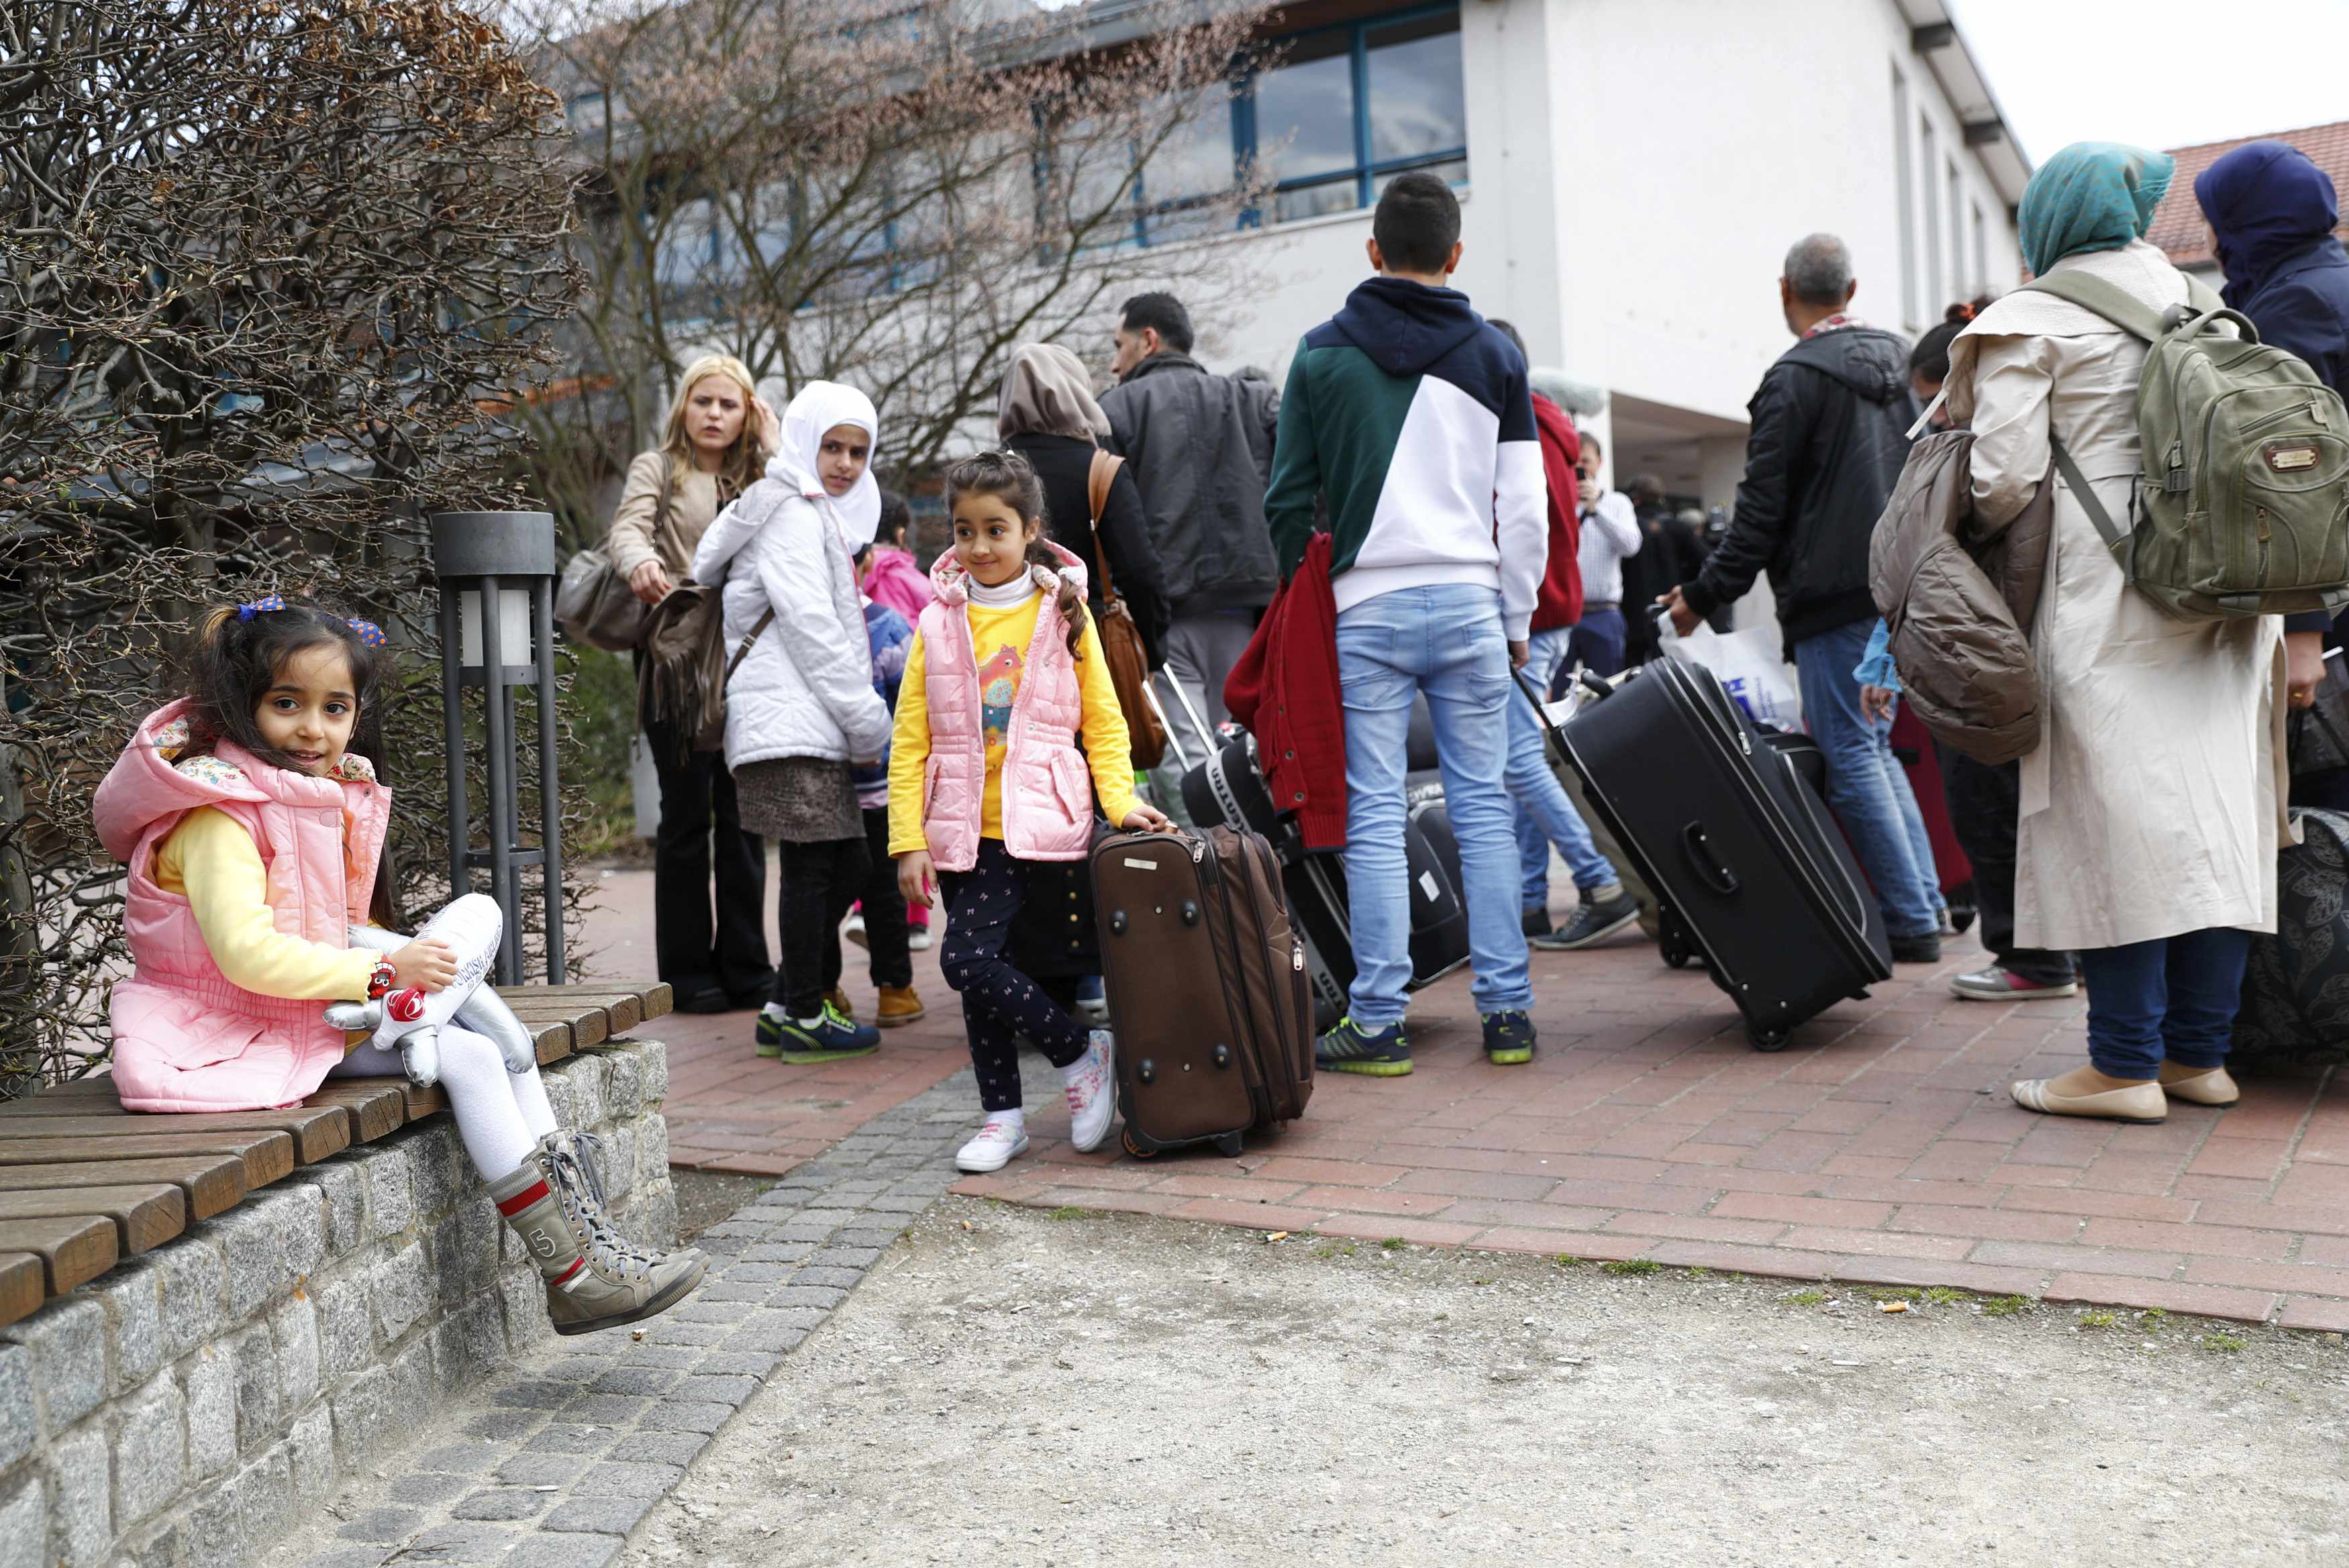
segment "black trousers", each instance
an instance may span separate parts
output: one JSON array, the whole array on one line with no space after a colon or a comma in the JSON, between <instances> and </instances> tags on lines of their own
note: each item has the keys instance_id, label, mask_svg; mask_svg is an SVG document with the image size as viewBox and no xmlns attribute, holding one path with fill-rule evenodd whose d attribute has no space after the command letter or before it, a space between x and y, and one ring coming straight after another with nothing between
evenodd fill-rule
<instances>
[{"instance_id":1,"label":"black trousers","mask_svg":"<svg viewBox=\"0 0 2349 1568\"><path fill-rule=\"evenodd\" d=\"M734 784L721 752L695 752L679 758L672 727L647 723L647 729L662 794L655 846L656 962L659 978L672 985L679 1002L715 986L737 997L764 992L772 982L763 932L764 848L761 839L740 829ZM710 897L713 871L716 889L715 923Z\"/></svg>"},{"instance_id":2,"label":"black trousers","mask_svg":"<svg viewBox=\"0 0 2349 1568\"><path fill-rule=\"evenodd\" d=\"M773 999L793 1019L812 1019L823 1010L824 995L838 985L843 969L838 926L865 889L870 856L865 838L781 844L781 886L778 901L782 962L774 979Z\"/></svg>"},{"instance_id":3,"label":"black trousers","mask_svg":"<svg viewBox=\"0 0 2349 1568\"><path fill-rule=\"evenodd\" d=\"M2004 968L2036 984L2064 984L2076 978L2071 954L2017 947L2014 939L2014 887L2020 792L2019 763L1986 765L1936 741L1952 830L1972 865L1983 944Z\"/></svg>"},{"instance_id":4,"label":"black trousers","mask_svg":"<svg viewBox=\"0 0 2349 1568\"><path fill-rule=\"evenodd\" d=\"M1089 1046L1089 1031L1071 1016L1075 975L1047 982L1021 971L1007 954L1024 906L1062 886L1055 865L1015 861L999 840L982 839L974 868L967 872L940 872L939 882L948 913L939 965L946 982L962 996L968 1041L985 1111L1016 1109L1022 1104L1018 1059L1018 1042L1024 1035L1058 1068L1079 1061Z\"/></svg>"},{"instance_id":5,"label":"black trousers","mask_svg":"<svg viewBox=\"0 0 2349 1568\"><path fill-rule=\"evenodd\" d=\"M870 975L875 986L905 987L913 984L906 903L897 888L895 864L888 851L888 810L885 807L862 809L866 835L868 871L860 892L870 964Z\"/></svg>"}]
</instances>

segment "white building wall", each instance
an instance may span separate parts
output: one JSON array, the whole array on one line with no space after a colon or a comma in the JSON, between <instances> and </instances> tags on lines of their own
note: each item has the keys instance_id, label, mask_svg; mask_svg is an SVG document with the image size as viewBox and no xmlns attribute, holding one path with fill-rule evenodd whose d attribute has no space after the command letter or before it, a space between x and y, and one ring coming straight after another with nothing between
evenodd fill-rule
<instances>
[{"instance_id":1,"label":"white building wall","mask_svg":"<svg viewBox=\"0 0 2349 1568\"><path fill-rule=\"evenodd\" d=\"M1471 182L1464 196L1464 265L1455 281L1487 315L1507 316L1525 334L1535 358L1637 401L1623 442L1630 456L1668 455L1709 505L1731 501L1737 466L1722 460L1760 375L1788 345L1775 287L1786 247L1815 229L1838 232L1853 249L1861 315L1906 333L1929 325L1951 300L2018 281L2019 259L2004 199L1992 187L1890 0L1801 0L1802 26L1788 26L1788 0L1464 0L1461 11ZM1282 377L1299 335L1327 317L1366 273L1367 211L1270 229L1227 242L1262 247L1272 279L1247 317L1202 325L1204 355L1219 369L1254 362ZM1917 170L1905 253L1895 156L1895 66L1907 79L1909 113L1933 127L1936 166ZM1925 301L1923 200L1942 202L1943 298ZM1952 263L1945 176L1952 153L1960 173L1961 232ZM1990 279L1974 278L1970 213L1980 202ZM1920 321L1903 319L1903 254L1919 269ZM1907 143L1920 158L1922 133L1912 125ZM1682 417L1658 424L1650 404Z\"/></svg>"}]
</instances>

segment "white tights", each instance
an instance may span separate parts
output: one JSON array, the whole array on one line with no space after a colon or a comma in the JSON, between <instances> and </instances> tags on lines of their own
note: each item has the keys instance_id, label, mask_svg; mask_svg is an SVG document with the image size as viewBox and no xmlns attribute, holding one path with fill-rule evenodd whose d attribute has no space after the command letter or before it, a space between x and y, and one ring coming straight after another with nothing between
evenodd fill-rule
<instances>
[{"instance_id":1,"label":"white tights","mask_svg":"<svg viewBox=\"0 0 2349 1568\"><path fill-rule=\"evenodd\" d=\"M557 1123L537 1066L520 1075L509 1073L495 1042L481 1035L452 1025L439 1029L440 1084L446 1092L471 1161L484 1181L494 1181L514 1172L545 1135L557 1130ZM366 1044L351 1051L329 1076L405 1076L398 1052Z\"/></svg>"}]
</instances>

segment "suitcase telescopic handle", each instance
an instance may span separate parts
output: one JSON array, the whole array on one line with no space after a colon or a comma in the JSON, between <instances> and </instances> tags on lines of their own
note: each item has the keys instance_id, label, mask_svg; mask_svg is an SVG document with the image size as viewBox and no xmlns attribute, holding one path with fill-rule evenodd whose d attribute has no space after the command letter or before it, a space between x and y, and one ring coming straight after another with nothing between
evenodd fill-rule
<instances>
[{"instance_id":1,"label":"suitcase telescopic handle","mask_svg":"<svg viewBox=\"0 0 2349 1568\"><path fill-rule=\"evenodd\" d=\"M1735 894L1740 887L1739 878L1715 854L1701 822L1692 820L1683 827L1682 837L1682 847L1692 870L1704 883L1724 896Z\"/></svg>"}]
</instances>

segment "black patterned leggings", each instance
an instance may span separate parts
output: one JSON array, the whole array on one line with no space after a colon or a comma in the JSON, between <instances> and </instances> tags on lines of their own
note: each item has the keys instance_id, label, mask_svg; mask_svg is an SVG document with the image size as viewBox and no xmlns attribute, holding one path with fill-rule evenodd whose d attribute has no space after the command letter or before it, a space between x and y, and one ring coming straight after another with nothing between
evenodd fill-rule
<instances>
[{"instance_id":1,"label":"black patterned leggings","mask_svg":"<svg viewBox=\"0 0 2349 1568\"><path fill-rule=\"evenodd\" d=\"M1070 1014L1076 980L1038 980L1023 973L1004 956L1016 920L1028 895L1026 869L998 840L983 839L972 871L938 873L948 917L939 961L945 982L962 995L968 1037L985 1111L1018 1109L1022 1103L1018 1057L1018 1040L1024 1035L1057 1067L1069 1067L1082 1057L1089 1045L1088 1030Z\"/></svg>"}]
</instances>

